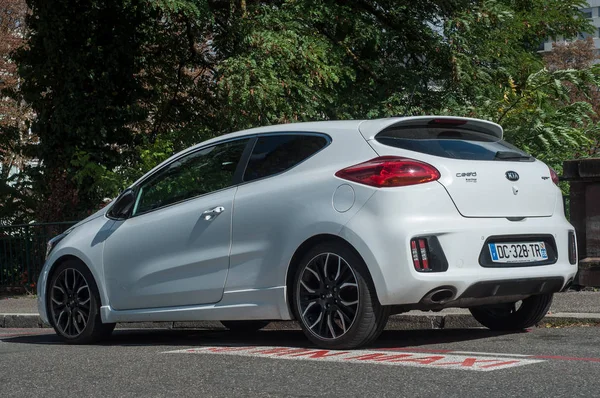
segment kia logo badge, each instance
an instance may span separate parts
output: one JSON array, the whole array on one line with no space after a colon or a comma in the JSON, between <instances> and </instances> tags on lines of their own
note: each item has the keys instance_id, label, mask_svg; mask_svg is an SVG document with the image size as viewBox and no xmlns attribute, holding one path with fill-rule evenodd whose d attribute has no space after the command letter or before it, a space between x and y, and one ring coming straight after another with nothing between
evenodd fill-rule
<instances>
[{"instance_id":1,"label":"kia logo badge","mask_svg":"<svg viewBox=\"0 0 600 398\"><path fill-rule=\"evenodd\" d=\"M507 171L506 174L505 173L507 179L511 181L515 181L519 180L519 175L517 172L513 171Z\"/></svg>"}]
</instances>

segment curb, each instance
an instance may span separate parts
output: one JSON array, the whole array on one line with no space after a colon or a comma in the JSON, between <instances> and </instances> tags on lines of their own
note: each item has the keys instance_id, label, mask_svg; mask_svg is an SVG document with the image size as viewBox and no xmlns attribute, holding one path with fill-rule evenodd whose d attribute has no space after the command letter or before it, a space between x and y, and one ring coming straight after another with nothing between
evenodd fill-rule
<instances>
[{"instance_id":1,"label":"curb","mask_svg":"<svg viewBox=\"0 0 600 398\"><path fill-rule=\"evenodd\" d=\"M385 330L443 329L476 328L483 327L469 314L403 314L390 317ZM547 315L536 327L590 326L600 326L600 313L557 313ZM186 322L144 322L118 323L116 328L139 329L191 329L226 330L218 321L188 321ZM0 314L0 328L50 328L44 324L38 314ZM264 330L300 330L299 325L294 321L273 321Z\"/></svg>"}]
</instances>

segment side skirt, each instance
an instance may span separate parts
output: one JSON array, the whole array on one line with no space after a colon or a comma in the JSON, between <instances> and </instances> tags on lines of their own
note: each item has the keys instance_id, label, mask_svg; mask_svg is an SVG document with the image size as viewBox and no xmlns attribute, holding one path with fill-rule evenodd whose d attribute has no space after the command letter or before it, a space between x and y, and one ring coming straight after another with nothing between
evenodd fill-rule
<instances>
[{"instance_id":1,"label":"side skirt","mask_svg":"<svg viewBox=\"0 0 600 398\"><path fill-rule=\"evenodd\" d=\"M286 299L286 286L272 288L225 291L221 302L214 304L126 310L114 310L108 305L100 307L101 318L104 323L127 322L193 321L198 320L208 320L212 321L227 320L290 320L291 318Z\"/></svg>"}]
</instances>

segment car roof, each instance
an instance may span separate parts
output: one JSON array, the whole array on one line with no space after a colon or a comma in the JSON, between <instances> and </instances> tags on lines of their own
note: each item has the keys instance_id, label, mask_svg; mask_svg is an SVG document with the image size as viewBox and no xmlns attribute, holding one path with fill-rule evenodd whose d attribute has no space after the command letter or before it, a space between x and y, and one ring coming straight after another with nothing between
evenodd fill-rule
<instances>
[{"instance_id":1,"label":"car roof","mask_svg":"<svg viewBox=\"0 0 600 398\"><path fill-rule=\"evenodd\" d=\"M502 128L498 124L477 119L455 117L439 116L410 116L408 117L393 117L377 119L363 120L338 120L311 122L303 122L273 125L253 128L222 135L199 143L175 154L155 167L146 174L152 173L174 159L205 146L233 139L260 134L264 134L280 132L307 132L322 133L330 135L334 139L351 131L362 134L364 138L368 140L373 139L377 133L388 127L404 123L418 122L435 118L438 119L462 119L471 123L485 125L492 130L492 134L502 139ZM143 177L132 184L133 186L145 177Z\"/></svg>"},{"instance_id":2,"label":"car roof","mask_svg":"<svg viewBox=\"0 0 600 398\"><path fill-rule=\"evenodd\" d=\"M258 127L239 131L222 135L202 142L191 148L202 146L213 143L245 136L278 132L310 132L330 134L335 134L342 131L358 131L358 127L364 120L333 120L331 121L303 122L282 124Z\"/></svg>"},{"instance_id":3,"label":"car roof","mask_svg":"<svg viewBox=\"0 0 600 398\"><path fill-rule=\"evenodd\" d=\"M352 131L359 131L368 140L373 139L376 134L389 127L401 124L410 124L433 120L464 120L467 124L484 127L492 135L498 138L502 138L503 134L502 127L495 123L483 120L471 118L450 116L438 116L431 115L427 116L412 116L394 117L364 120L340 120L309 122L303 122L264 126L240 131L219 136L196 145L190 149L221 141L242 137L247 135L262 134L276 132L315 132L329 134L334 136Z\"/></svg>"}]
</instances>

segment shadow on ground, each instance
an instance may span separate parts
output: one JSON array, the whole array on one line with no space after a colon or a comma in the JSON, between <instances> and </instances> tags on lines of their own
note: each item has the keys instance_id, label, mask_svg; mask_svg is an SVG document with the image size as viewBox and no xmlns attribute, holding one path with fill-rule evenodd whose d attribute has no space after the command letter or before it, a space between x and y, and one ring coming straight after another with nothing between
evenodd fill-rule
<instances>
[{"instance_id":1,"label":"shadow on ground","mask_svg":"<svg viewBox=\"0 0 600 398\"><path fill-rule=\"evenodd\" d=\"M135 329L125 330L115 330L112 337L96 345L101 346L200 346L208 345L213 346L276 346L314 348L313 344L309 342L301 331L292 330L276 331L262 331L251 334L240 334L227 331L199 330L189 329L181 330L161 330ZM426 348L433 345L457 342L471 341L526 332L496 332L484 329L448 329L444 330L424 330L384 331L380 337L370 348L391 348L414 347ZM0 338L6 343L31 344L66 344L49 330L47 334L22 335L11 337Z\"/></svg>"}]
</instances>

